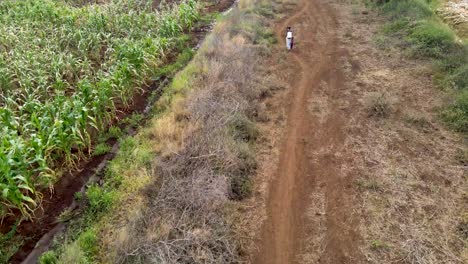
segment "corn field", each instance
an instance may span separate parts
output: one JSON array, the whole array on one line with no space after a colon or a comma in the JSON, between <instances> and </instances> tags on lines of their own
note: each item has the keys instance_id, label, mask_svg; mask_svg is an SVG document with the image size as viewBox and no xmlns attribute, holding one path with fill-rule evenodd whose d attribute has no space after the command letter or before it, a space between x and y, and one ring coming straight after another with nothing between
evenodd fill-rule
<instances>
[{"instance_id":1,"label":"corn field","mask_svg":"<svg viewBox=\"0 0 468 264\"><path fill-rule=\"evenodd\" d=\"M76 161L88 157L94 136L107 127L115 117L119 106L128 106L144 84L150 80L165 54L173 50L177 38L199 18L197 0L188 0L157 10L152 7L152 0L107 0L100 4L76 5L70 0L1 0L0 5L0 187L1 195L0 218L15 210L20 210L23 216L30 217L41 198L39 190L51 185L60 175L59 168L76 166Z\"/></svg>"}]
</instances>

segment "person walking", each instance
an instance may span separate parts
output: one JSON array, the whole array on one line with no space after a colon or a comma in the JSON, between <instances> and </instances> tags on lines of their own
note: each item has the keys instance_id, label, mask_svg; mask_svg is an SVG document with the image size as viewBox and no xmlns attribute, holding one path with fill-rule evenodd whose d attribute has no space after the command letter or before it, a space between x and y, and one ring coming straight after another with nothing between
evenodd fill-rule
<instances>
[{"instance_id":1,"label":"person walking","mask_svg":"<svg viewBox=\"0 0 468 264\"><path fill-rule=\"evenodd\" d=\"M288 26L286 32L286 47L289 51L290 50L293 48L294 42L293 34L292 30L290 26Z\"/></svg>"}]
</instances>

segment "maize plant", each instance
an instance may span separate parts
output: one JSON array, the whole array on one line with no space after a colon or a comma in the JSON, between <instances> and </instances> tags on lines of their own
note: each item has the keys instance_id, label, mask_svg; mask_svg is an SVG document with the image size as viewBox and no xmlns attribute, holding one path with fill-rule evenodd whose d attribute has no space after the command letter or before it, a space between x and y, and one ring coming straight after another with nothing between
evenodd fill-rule
<instances>
[{"instance_id":1,"label":"maize plant","mask_svg":"<svg viewBox=\"0 0 468 264\"><path fill-rule=\"evenodd\" d=\"M140 92L142 85L150 80L165 53L175 48L175 39L184 31L190 29L199 17L199 10L196 0L186 0L157 11L152 8L152 0L110 0L103 4L78 5L69 0L2 0L0 4L0 196L0 213L18 209L25 217L30 217L41 197L39 190L52 185L59 175L55 172L62 167L72 168L79 159L88 158L95 132L104 130L116 116L116 105L128 106L136 93Z\"/></svg>"}]
</instances>

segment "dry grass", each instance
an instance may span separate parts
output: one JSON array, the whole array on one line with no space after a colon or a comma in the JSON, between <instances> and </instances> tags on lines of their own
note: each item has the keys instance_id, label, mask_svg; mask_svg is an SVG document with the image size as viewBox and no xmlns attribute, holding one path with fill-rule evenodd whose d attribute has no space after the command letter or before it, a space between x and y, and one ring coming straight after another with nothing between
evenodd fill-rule
<instances>
[{"instance_id":1,"label":"dry grass","mask_svg":"<svg viewBox=\"0 0 468 264\"><path fill-rule=\"evenodd\" d=\"M252 44L252 38L256 33L256 29L262 22L261 17L252 12L234 11L215 28L213 33L206 39L198 54L188 67L176 77L171 87L175 92L165 97L159 105L171 108L169 112L153 120L151 125L141 133L155 143L151 148L159 155L153 166L153 183L144 188L144 203L133 210L129 216L119 218L121 228L104 234L107 248L115 253L106 253L105 261L116 263L241 263L246 246L245 235L240 233L238 213L245 206L238 201L249 197L252 191L252 176L257 164L255 157L254 142L259 134L252 120L259 114L260 99L266 90L265 81L259 78L257 66L266 48L265 44ZM243 21L241 28L236 27L236 21Z\"/></svg>"},{"instance_id":2,"label":"dry grass","mask_svg":"<svg viewBox=\"0 0 468 264\"><path fill-rule=\"evenodd\" d=\"M382 20L371 13L365 16L352 10L363 10L362 6L336 5L343 15L344 28L340 37L352 56L359 60L361 71L356 75L348 72L350 94L354 94L354 99L361 102L355 113L356 122L349 127L348 145L354 149L354 153L361 158L357 165L363 176L356 181L356 189L361 205L356 209L362 219L360 230L363 237L362 249L369 263L466 263L468 259L468 241L464 234L467 209L468 186L465 166L456 159L467 149L460 137L443 126L438 119L436 109L443 104L443 94L433 87L428 66L421 62L415 62L405 58L400 53L379 51L372 38L378 31L378 25L382 25ZM381 96L390 92L395 99L393 114L387 116L388 100ZM345 32L353 32L353 45L346 45L350 40ZM374 113L379 116L386 115L385 119L369 118L369 113Z\"/></svg>"},{"instance_id":3,"label":"dry grass","mask_svg":"<svg viewBox=\"0 0 468 264\"><path fill-rule=\"evenodd\" d=\"M443 5L438 11L438 15L454 27L462 37L468 37L468 2L461 0L452 0L446 1Z\"/></svg>"}]
</instances>

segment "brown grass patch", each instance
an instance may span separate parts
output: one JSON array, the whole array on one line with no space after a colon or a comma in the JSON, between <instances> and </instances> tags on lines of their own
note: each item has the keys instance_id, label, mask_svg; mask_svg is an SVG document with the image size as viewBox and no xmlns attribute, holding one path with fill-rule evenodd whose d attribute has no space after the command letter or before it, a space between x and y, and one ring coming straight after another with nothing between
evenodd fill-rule
<instances>
[{"instance_id":1,"label":"brown grass patch","mask_svg":"<svg viewBox=\"0 0 468 264\"><path fill-rule=\"evenodd\" d=\"M416 62L406 58L396 50L379 51L373 38L378 32L378 26L383 24L383 20L371 12L362 16L363 7L359 4L353 5L349 3L345 5L335 5L342 13L343 29L340 36L351 56L359 60L360 70L356 73L348 72L350 99L362 102L354 115L355 122L349 127L349 144L361 160L355 163L362 175L355 183L355 189L362 204L356 209L362 218L360 230L364 240L362 249L369 263L466 263L468 259L467 243L465 232L466 228L467 198L468 184L464 165L466 145L460 137L442 125L435 110L443 104L443 93L433 86L427 64L421 61ZM349 46L349 35L345 32L353 32L353 44ZM396 99L393 103L389 103L388 94ZM385 118L368 118L371 115Z\"/></svg>"}]
</instances>

